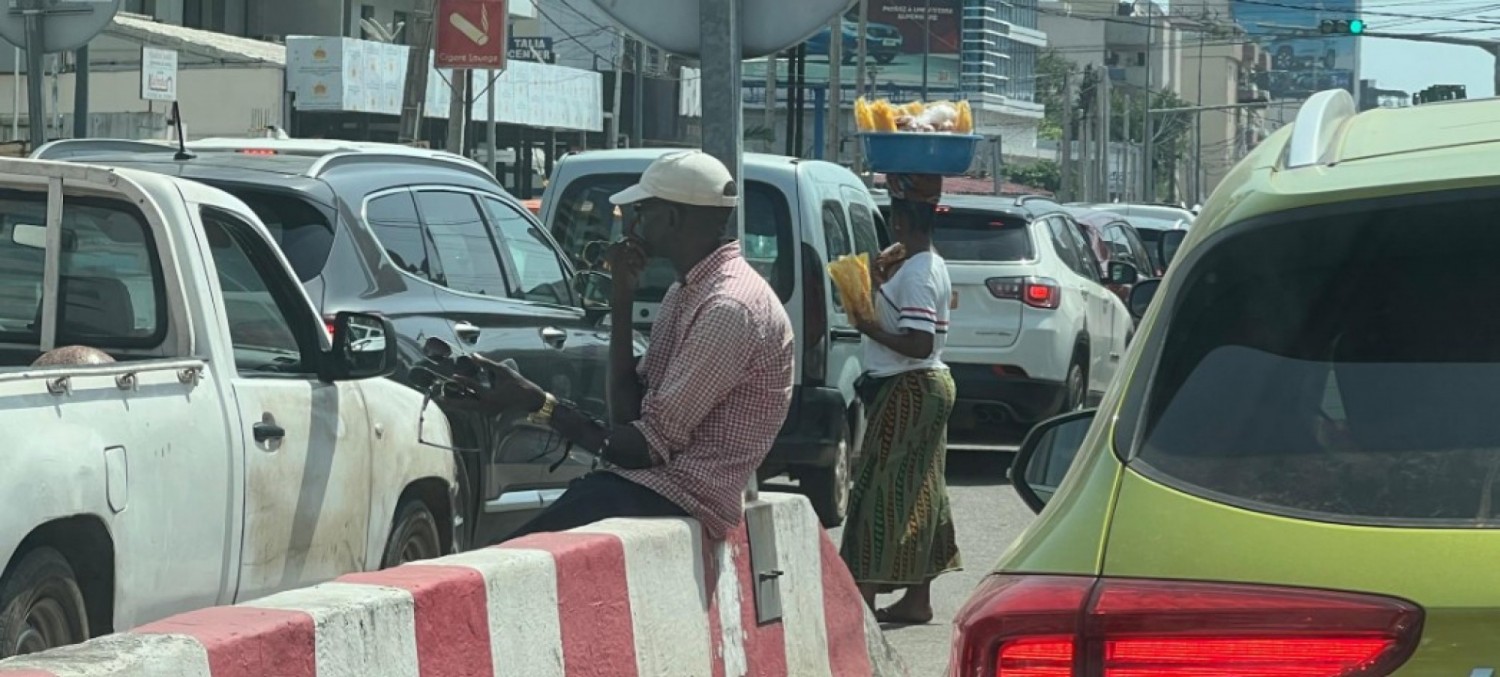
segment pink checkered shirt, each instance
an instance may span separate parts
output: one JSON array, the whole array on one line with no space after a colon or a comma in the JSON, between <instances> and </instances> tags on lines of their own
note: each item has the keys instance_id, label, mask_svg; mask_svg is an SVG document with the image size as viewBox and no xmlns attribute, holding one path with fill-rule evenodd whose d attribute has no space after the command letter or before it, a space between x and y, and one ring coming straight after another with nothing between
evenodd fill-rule
<instances>
[{"instance_id":1,"label":"pink checkered shirt","mask_svg":"<svg viewBox=\"0 0 1500 677\"><path fill-rule=\"evenodd\" d=\"M656 491L701 521L709 536L718 540L739 523L743 509L742 493L773 444L788 412L793 382L793 332L787 314L772 288L746 261L737 242L721 247L691 270L684 281L673 285L663 299L646 353L638 368L645 387L641 419L634 424L646 438L657 466L640 470L612 469L622 477Z\"/></svg>"}]
</instances>

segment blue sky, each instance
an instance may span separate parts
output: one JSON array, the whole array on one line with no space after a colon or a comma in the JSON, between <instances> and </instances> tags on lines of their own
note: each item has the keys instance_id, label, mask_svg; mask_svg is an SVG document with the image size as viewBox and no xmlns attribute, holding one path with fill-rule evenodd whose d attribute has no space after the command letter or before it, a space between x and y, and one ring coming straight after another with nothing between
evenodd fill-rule
<instances>
[{"instance_id":1,"label":"blue sky","mask_svg":"<svg viewBox=\"0 0 1500 677\"><path fill-rule=\"evenodd\" d=\"M1420 43L1402 40L1366 38L1361 56L1361 78L1374 79L1381 88L1417 91L1433 84L1465 84L1469 98L1493 96L1494 58L1478 48ZM1365 17L1372 31L1412 33L1440 33L1467 37L1500 39L1500 3L1468 0L1365 0ZM1435 16L1450 16L1473 20L1495 20L1497 30L1474 32L1484 24L1447 21L1419 21L1408 18L1371 15L1369 11Z\"/></svg>"}]
</instances>

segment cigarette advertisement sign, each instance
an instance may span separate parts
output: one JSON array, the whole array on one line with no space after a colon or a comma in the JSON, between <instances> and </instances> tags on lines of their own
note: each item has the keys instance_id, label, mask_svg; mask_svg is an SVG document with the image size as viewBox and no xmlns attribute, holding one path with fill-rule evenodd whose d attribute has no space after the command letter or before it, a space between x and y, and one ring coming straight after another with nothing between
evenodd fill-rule
<instances>
[{"instance_id":1,"label":"cigarette advertisement sign","mask_svg":"<svg viewBox=\"0 0 1500 677\"><path fill-rule=\"evenodd\" d=\"M469 69L501 69L505 67L508 48L507 35L507 0L438 0L436 64L440 68Z\"/></svg>"}]
</instances>

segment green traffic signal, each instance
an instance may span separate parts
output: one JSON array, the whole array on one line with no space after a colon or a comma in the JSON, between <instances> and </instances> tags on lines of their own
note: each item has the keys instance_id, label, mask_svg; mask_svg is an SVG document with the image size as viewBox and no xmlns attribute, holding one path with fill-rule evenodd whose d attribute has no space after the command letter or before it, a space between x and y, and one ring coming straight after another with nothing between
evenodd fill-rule
<instances>
[{"instance_id":1,"label":"green traffic signal","mask_svg":"<svg viewBox=\"0 0 1500 677\"><path fill-rule=\"evenodd\" d=\"M1356 19L1348 21L1348 32L1352 35L1359 35L1363 33L1365 29L1365 23L1363 20Z\"/></svg>"}]
</instances>

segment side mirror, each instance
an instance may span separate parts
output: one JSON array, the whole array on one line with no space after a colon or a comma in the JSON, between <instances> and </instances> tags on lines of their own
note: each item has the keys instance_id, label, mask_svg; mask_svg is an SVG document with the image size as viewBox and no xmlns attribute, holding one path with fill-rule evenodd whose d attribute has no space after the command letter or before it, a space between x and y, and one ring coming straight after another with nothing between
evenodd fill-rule
<instances>
[{"instance_id":1,"label":"side mirror","mask_svg":"<svg viewBox=\"0 0 1500 677\"><path fill-rule=\"evenodd\" d=\"M585 311L608 311L611 305L612 293L612 277L607 273L595 270L588 270L577 273L573 279L573 287Z\"/></svg>"},{"instance_id":2,"label":"side mirror","mask_svg":"<svg viewBox=\"0 0 1500 677\"><path fill-rule=\"evenodd\" d=\"M1140 272L1134 265L1123 261L1111 260L1107 265L1109 282L1116 285L1128 286L1136 284L1140 277Z\"/></svg>"},{"instance_id":3,"label":"side mirror","mask_svg":"<svg viewBox=\"0 0 1500 677\"><path fill-rule=\"evenodd\" d=\"M1129 299L1129 309L1132 316L1138 320L1142 318L1149 308L1159 288L1161 281L1158 279L1141 281L1132 288Z\"/></svg>"},{"instance_id":4,"label":"side mirror","mask_svg":"<svg viewBox=\"0 0 1500 677\"><path fill-rule=\"evenodd\" d=\"M1051 499L1071 466L1096 415L1096 409L1067 413L1040 423L1029 432L1016 456L1011 472L1011 480L1022 500L1035 512L1040 512Z\"/></svg>"},{"instance_id":5,"label":"side mirror","mask_svg":"<svg viewBox=\"0 0 1500 677\"><path fill-rule=\"evenodd\" d=\"M364 313L340 312L333 321L333 347L325 356L323 373L324 381L336 381L357 380L382 377L393 372L399 360L398 347L394 328L390 321L378 315Z\"/></svg>"}]
</instances>

